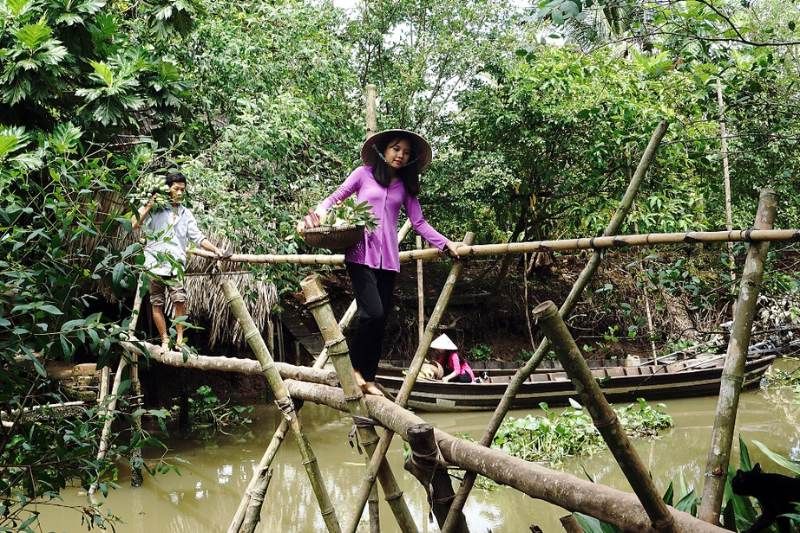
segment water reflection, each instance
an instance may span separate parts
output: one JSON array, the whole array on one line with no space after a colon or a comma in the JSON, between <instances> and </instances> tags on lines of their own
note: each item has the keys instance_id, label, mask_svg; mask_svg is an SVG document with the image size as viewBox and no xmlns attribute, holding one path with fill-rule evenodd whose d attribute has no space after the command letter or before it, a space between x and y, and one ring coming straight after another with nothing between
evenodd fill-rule
<instances>
[{"instance_id":1,"label":"water reflection","mask_svg":"<svg viewBox=\"0 0 800 533\"><path fill-rule=\"evenodd\" d=\"M146 478L144 487L131 490L127 477L119 481L121 488L112 492L105 506L124 521L117 531L149 533L156 531L198 533L224 531L280 418L270 407L257 408L251 434L243 438L227 437L214 443L174 440L170 459L178 464L180 472ZM635 441L635 446L653 474L660 492L674 479L678 488L682 478L687 486L699 488L716 405L715 397L668 401L668 409L677 426L655 440ZM344 415L309 403L302 409L301 418L318 459L323 476L341 522L347 520L363 473L365 457L346 444L350 423ZM259 531L314 532L325 530L299 454L290 434L277 456ZM544 502L533 500L509 488L498 488L492 491L475 490L465 510L471 531L495 533L529 531L530 524L537 524L546 532L562 530L557 519L567 512ZM800 457L800 413L792 393L780 392L750 392L742 396L736 434L741 434L745 441L760 440L777 452ZM561 468L583 478L588 474L596 481L625 490L631 490L608 452L602 452L590 457L568 460ZM433 523L427 524L428 507L421 486L402 470L402 449L397 438L387 457L406 495L412 513L423 531L438 531ZM491 413L426 414L431 423L453 434L467 433L478 439ZM76 513L43 507L43 530L78 531L81 527ZM381 500L381 525L384 532L396 531L389 507ZM760 461L768 471L778 469L753 446L749 449L754 461ZM73 489L64 494L65 503L83 504L86 496ZM733 453L738 457L738 444ZM528 411L513 414L524 416Z\"/></svg>"}]
</instances>

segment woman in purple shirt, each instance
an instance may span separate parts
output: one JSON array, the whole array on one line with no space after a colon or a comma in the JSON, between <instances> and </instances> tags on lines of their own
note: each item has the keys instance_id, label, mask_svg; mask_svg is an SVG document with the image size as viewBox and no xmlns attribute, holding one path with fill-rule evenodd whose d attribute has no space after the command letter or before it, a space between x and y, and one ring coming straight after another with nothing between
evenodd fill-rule
<instances>
[{"instance_id":1,"label":"woman in purple shirt","mask_svg":"<svg viewBox=\"0 0 800 533\"><path fill-rule=\"evenodd\" d=\"M395 129L381 132L373 136L364 143L361 150L363 165L354 170L337 190L323 201L299 225L318 226L321 218L331 206L354 194L359 202L368 202L377 221L377 227L372 231L366 231L362 240L345 251L346 266L350 276L359 312L358 328L349 352L357 381L366 394L382 395L374 380L381 354L386 318L392 307L392 296L396 275L399 270L399 246L397 236L397 223L401 206L403 207L414 229L429 243L441 250L446 250L453 256L459 243L448 240L429 225L424 218L417 196L419 192L419 174L426 169L432 158L431 146L420 135L404 130Z\"/></svg>"}]
</instances>

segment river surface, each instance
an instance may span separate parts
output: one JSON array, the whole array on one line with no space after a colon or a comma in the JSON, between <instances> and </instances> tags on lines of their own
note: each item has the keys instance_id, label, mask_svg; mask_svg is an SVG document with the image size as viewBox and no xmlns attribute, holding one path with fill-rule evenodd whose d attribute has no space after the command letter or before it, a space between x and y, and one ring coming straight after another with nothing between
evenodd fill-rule
<instances>
[{"instance_id":1,"label":"river surface","mask_svg":"<svg viewBox=\"0 0 800 533\"><path fill-rule=\"evenodd\" d=\"M128 478L119 479L119 488L112 491L103 506L121 519L116 531L136 533L176 532L195 533L225 531L255 466L279 421L274 408L258 406L249 435L223 437L210 442L171 439L167 459L178 466L180 472L145 478L145 486L132 490ZM705 461L716 404L716 397L672 400L666 404L676 426L655 439L635 441L636 448L655 478L659 490L663 492L671 480L684 479L688 488L697 487ZM364 470L364 457L348 444L347 435L352 425L346 416L328 408L306 403L301 412L301 420L321 466L321 470L341 523L345 522ZM293 439L289 434L273 465L274 473L265 500L259 532L321 532L325 529ZM755 391L742 394L736 431L747 442L757 439L776 451L800 460L800 406L790 391ZM562 531L557 518L567 513L561 508L530 498L510 488L501 487L491 491L474 489L465 511L472 532L528 532L530 524L538 524L546 533ZM425 495L419 483L402 469L403 456L400 438L395 438L388 456L421 531L439 531L428 519ZM608 451L590 457L572 458L559 468L582 477L589 473L595 481L625 490L631 490ZM478 440L491 413L421 414L431 423L452 434L467 433ZM41 506L44 531L85 531L76 512ZM387 504L382 500L380 511L382 532L398 531ZM74 488L63 492L64 504L82 504L86 494ZM767 471L780 471L751 444L751 454ZM798 362L782 360L778 364L789 370ZM512 416L523 416L534 411L515 411ZM369 530L365 520L359 531ZM733 455L738 459L738 445Z\"/></svg>"}]
</instances>

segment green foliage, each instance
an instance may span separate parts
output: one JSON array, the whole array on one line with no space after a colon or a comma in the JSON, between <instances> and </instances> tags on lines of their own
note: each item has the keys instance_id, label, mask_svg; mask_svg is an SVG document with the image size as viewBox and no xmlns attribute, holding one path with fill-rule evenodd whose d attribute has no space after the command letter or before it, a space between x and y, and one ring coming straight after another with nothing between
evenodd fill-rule
<instances>
[{"instance_id":1,"label":"green foliage","mask_svg":"<svg viewBox=\"0 0 800 533\"><path fill-rule=\"evenodd\" d=\"M330 210L325 215L322 224L336 227L350 225L364 226L366 230L370 231L377 227L377 221L372 213L372 209L368 202L357 202L352 196L332 206Z\"/></svg>"},{"instance_id":2,"label":"green foliage","mask_svg":"<svg viewBox=\"0 0 800 533\"><path fill-rule=\"evenodd\" d=\"M475 361L487 361L491 359L493 350L490 345L484 344L477 344L469 349L468 354L468 359Z\"/></svg>"}]
</instances>

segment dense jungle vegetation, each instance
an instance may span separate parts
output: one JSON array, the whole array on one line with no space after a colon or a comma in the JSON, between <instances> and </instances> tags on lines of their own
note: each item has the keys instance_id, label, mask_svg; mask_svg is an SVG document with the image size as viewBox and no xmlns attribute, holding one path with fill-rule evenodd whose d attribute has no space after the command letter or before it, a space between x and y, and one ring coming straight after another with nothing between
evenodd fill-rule
<instances>
[{"instance_id":1,"label":"dense jungle vegetation","mask_svg":"<svg viewBox=\"0 0 800 533\"><path fill-rule=\"evenodd\" d=\"M760 188L775 188L780 198L777 228L800 228L800 3L774 0L541 0L533 3L499 0L404 0L390 2L147 0L0 0L0 410L10 414L22 406L61 400L60 392L47 380L41 361L80 356L107 364L120 354L116 343L126 329L136 277L142 263L142 245L127 238L136 183L170 165L180 165L190 180L190 205L210 237L242 253L291 253L307 250L294 233L296 218L328 193L358 164L358 148L364 135L364 84L375 83L379 96L378 126L420 130L433 142L434 164L424 177L421 200L431 224L455 240L471 229L480 243L598 235L607 223L657 122L667 120L670 128L621 233L724 229L726 225L720 122L726 123L734 229L751 226ZM37 517L24 511L31 500L48 500L75 477L83 484L114 478L115 460L136 447L157 443L147 435L117 434L115 454L96 462L98 416L92 409L83 417L42 426L18 424L0 433L0 525L29 526ZM707 247L698 252L653 253L637 283L658 298L683 297L698 316L713 317L736 296L726 247ZM798 292L796 246L774 245L765 290L770 297L792 299ZM292 266L253 267L254 275L288 294L305 272ZM601 284L593 298L615 310L617 335L642 321ZM103 512L86 506L85 519L100 525ZM734 248L740 266L744 245Z\"/></svg>"}]
</instances>

